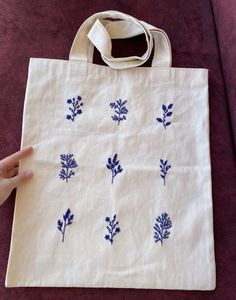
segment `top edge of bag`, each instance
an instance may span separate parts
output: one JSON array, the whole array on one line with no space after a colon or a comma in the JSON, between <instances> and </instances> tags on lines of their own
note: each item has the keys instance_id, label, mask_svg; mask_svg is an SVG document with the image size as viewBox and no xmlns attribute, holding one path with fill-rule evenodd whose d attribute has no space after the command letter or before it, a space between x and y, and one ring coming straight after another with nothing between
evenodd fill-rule
<instances>
[{"instance_id":1,"label":"top edge of bag","mask_svg":"<svg viewBox=\"0 0 236 300\"><path fill-rule=\"evenodd\" d=\"M156 67L146 66L141 66L123 69L114 69L110 67L105 65L101 65L93 63L84 62L82 61L78 61L74 60L72 61L61 59L43 58L31 57L29 60L30 63L37 61L43 61L46 63L60 63L78 65L76 64L84 65L93 66L96 68L100 68L108 70L118 71L121 72L121 71L134 69L136 70L140 69L151 70L156 70L161 69L159 70L166 69L171 69L184 70L205 71L209 72L209 70L208 68L196 67L172 67L174 66L169 67L155 66Z\"/></svg>"}]
</instances>

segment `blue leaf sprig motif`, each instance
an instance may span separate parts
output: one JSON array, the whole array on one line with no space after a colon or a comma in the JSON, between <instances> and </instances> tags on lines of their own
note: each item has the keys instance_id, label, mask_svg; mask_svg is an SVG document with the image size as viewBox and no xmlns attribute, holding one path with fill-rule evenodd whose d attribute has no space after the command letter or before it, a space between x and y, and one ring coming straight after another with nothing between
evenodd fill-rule
<instances>
[{"instance_id":1,"label":"blue leaf sprig motif","mask_svg":"<svg viewBox=\"0 0 236 300\"><path fill-rule=\"evenodd\" d=\"M165 187L166 180L166 176L168 171L171 167L171 165L168 165L168 160L165 160L165 161L162 159L160 159L160 175L163 180L164 184Z\"/></svg>"},{"instance_id":2,"label":"blue leaf sprig motif","mask_svg":"<svg viewBox=\"0 0 236 300\"><path fill-rule=\"evenodd\" d=\"M163 118L156 118L157 122L162 123L163 123L163 125L165 129L170 125L171 125L171 122L168 121L167 123L166 119L169 118L171 115L172 117L172 112L169 110L172 109L173 105L174 104L165 105L164 103L162 106L163 114Z\"/></svg>"},{"instance_id":3,"label":"blue leaf sprig motif","mask_svg":"<svg viewBox=\"0 0 236 300\"><path fill-rule=\"evenodd\" d=\"M57 223L57 227L60 232L61 230L62 236L62 242L64 242L65 234L66 227L69 225L71 225L74 217L73 213L72 215L70 209L68 208L66 212L63 216L63 220L61 222L60 218Z\"/></svg>"},{"instance_id":4,"label":"blue leaf sprig motif","mask_svg":"<svg viewBox=\"0 0 236 300\"><path fill-rule=\"evenodd\" d=\"M159 215L156 219L156 223L155 223L153 228L154 230L154 239L155 243L159 242L160 240L162 246L163 244L163 240L169 238L170 233L169 229L172 227L172 223L170 218L167 213L162 213L160 217Z\"/></svg>"},{"instance_id":5,"label":"blue leaf sprig motif","mask_svg":"<svg viewBox=\"0 0 236 300\"><path fill-rule=\"evenodd\" d=\"M119 222L117 221L116 220L116 215L114 215L112 219L110 217L106 217L105 220L108 224L106 228L107 228L109 234L105 235L105 237L104 238L109 241L110 241L111 245L113 244L113 240L115 235L121 231L119 227L118 226Z\"/></svg>"},{"instance_id":6,"label":"blue leaf sprig motif","mask_svg":"<svg viewBox=\"0 0 236 300\"><path fill-rule=\"evenodd\" d=\"M67 101L68 107L69 105L70 114L67 114L66 119L71 121L74 122L76 116L82 114L82 111L81 106L83 106L83 104L81 96L79 96L76 98L68 99Z\"/></svg>"},{"instance_id":7,"label":"blue leaf sprig motif","mask_svg":"<svg viewBox=\"0 0 236 300\"><path fill-rule=\"evenodd\" d=\"M60 156L61 162L61 166L62 168L59 174L60 179L65 180L67 183L68 181L68 179L75 175L75 172L71 169L77 168L75 167L79 167L78 166L74 158L73 159L73 154L61 154Z\"/></svg>"},{"instance_id":8,"label":"blue leaf sprig motif","mask_svg":"<svg viewBox=\"0 0 236 300\"><path fill-rule=\"evenodd\" d=\"M127 107L126 109L125 105L127 102L127 100L121 101L123 100L119 99L115 101L110 103L110 107L115 110L115 113L112 117L111 115L112 120L117 121L119 126L121 121L126 120L126 116L128 112Z\"/></svg>"},{"instance_id":9,"label":"blue leaf sprig motif","mask_svg":"<svg viewBox=\"0 0 236 300\"><path fill-rule=\"evenodd\" d=\"M113 181L117 174L122 172L123 170L120 164L119 165L119 160L117 160L117 154L115 154L113 158L108 158L107 166L106 164L107 169L111 170L112 174L112 179L111 183L113 184Z\"/></svg>"}]
</instances>

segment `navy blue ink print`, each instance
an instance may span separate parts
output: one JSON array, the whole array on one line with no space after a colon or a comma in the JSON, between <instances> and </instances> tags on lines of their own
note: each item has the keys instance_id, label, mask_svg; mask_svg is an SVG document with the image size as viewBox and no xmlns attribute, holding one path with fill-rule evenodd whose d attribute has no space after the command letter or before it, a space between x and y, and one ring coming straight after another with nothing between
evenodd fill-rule
<instances>
[{"instance_id":1,"label":"navy blue ink print","mask_svg":"<svg viewBox=\"0 0 236 300\"><path fill-rule=\"evenodd\" d=\"M119 227L117 227L119 223L120 222L116 221L116 214L115 216L114 214L113 219L112 219L108 217L105 218L105 220L108 224L107 227L106 227L109 233L110 234L105 235L105 237L104 238L109 241L110 241L110 242L112 246L114 236L121 231Z\"/></svg>"},{"instance_id":2,"label":"navy blue ink print","mask_svg":"<svg viewBox=\"0 0 236 300\"><path fill-rule=\"evenodd\" d=\"M74 122L76 116L82 114L81 106L83 106L82 98L79 96L76 98L68 99L67 101L68 107L69 105L70 115L69 113L66 117L67 120L70 120Z\"/></svg>"},{"instance_id":3,"label":"navy blue ink print","mask_svg":"<svg viewBox=\"0 0 236 300\"><path fill-rule=\"evenodd\" d=\"M72 158L73 156L73 154L61 154L60 156L61 162L61 166L62 168L59 175L60 179L65 180L68 182L68 179L75 175L75 172L72 170L69 169L73 169L77 167L79 167L78 166L74 158Z\"/></svg>"},{"instance_id":4,"label":"navy blue ink print","mask_svg":"<svg viewBox=\"0 0 236 300\"><path fill-rule=\"evenodd\" d=\"M127 102L127 100L122 101L120 98L119 100L110 103L110 107L115 110L115 113L112 117L111 115L112 120L117 121L119 126L120 122L121 121L126 120L126 115L128 112L127 107L126 109L125 105Z\"/></svg>"},{"instance_id":5,"label":"navy blue ink print","mask_svg":"<svg viewBox=\"0 0 236 300\"><path fill-rule=\"evenodd\" d=\"M162 159L160 159L160 173L161 173L160 175L164 182L164 186L166 182L166 176L168 171L171 167L171 165L168 165L168 160L165 160L165 161Z\"/></svg>"},{"instance_id":6,"label":"navy blue ink print","mask_svg":"<svg viewBox=\"0 0 236 300\"><path fill-rule=\"evenodd\" d=\"M108 158L107 166L106 164L107 169L111 170L112 174L112 181L111 181L113 185L113 181L115 177L117 174L122 172L124 170L121 167L120 163L119 165L119 160L117 160L117 154L115 154L113 158L112 160L112 158Z\"/></svg>"},{"instance_id":7,"label":"navy blue ink print","mask_svg":"<svg viewBox=\"0 0 236 300\"><path fill-rule=\"evenodd\" d=\"M159 215L156 219L156 223L155 223L153 228L154 230L154 239L156 244L159 240L161 243L161 245L163 245L163 241L164 239L168 239L170 234L170 231L167 230L172 227L172 223L170 218L167 213L162 213L160 217Z\"/></svg>"},{"instance_id":8,"label":"navy blue ink print","mask_svg":"<svg viewBox=\"0 0 236 300\"><path fill-rule=\"evenodd\" d=\"M60 218L57 223L57 227L60 232L61 230L62 236L62 242L64 242L65 232L65 230L67 226L72 224L73 219L74 215L72 214L71 213L70 209L68 208L66 212L63 216L63 220L65 221L61 221Z\"/></svg>"},{"instance_id":9,"label":"navy blue ink print","mask_svg":"<svg viewBox=\"0 0 236 300\"><path fill-rule=\"evenodd\" d=\"M171 122L166 122L166 118L167 118L171 116L172 116L172 112L170 110L173 106L173 104L165 105L163 103L162 107L163 113L163 119L161 118L156 118L157 121L161 123L163 123L164 128L167 129L165 128L171 124Z\"/></svg>"}]
</instances>

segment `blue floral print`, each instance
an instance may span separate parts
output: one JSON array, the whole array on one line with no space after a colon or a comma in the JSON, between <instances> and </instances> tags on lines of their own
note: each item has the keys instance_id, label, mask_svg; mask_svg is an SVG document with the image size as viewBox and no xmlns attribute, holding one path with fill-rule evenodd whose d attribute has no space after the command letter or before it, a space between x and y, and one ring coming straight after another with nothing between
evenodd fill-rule
<instances>
[{"instance_id":1,"label":"blue floral print","mask_svg":"<svg viewBox=\"0 0 236 300\"><path fill-rule=\"evenodd\" d=\"M117 160L117 154L115 154L113 158L108 158L107 166L106 164L107 169L111 170L112 174L112 179L111 183L113 184L113 181L117 174L122 172L124 170L121 167L120 163L119 165L119 160Z\"/></svg>"},{"instance_id":2,"label":"blue floral print","mask_svg":"<svg viewBox=\"0 0 236 300\"><path fill-rule=\"evenodd\" d=\"M162 159L160 159L160 175L163 180L165 186L166 182L166 176L168 171L171 167L171 165L168 165L168 160L165 160L165 161Z\"/></svg>"},{"instance_id":3,"label":"blue floral print","mask_svg":"<svg viewBox=\"0 0 236 300\"><path fill-rule=\"evenodd\" d=\"M65 180L68 182L68 179L75 175L75 172L72 170L69 169L73 169L77 167L79 167L78 166L74 158L72 158L73 156L73 154L61 154L60 156L61 162L61 166L62 168L59 175L60 179Z\"/></svg>"},{"instance_id":4,"label":"blue floral print","mask_svg":"<svg viewBox=\"0 0 236 300\"><path fill-rule=\"evenodd\" d=\"M67 101L68 107L69 105L70 114L67 114L66 119L71 121L74 122L76 116L82 114L82 111L81 106L83 106L83 104L81 96L79 96L76 98L68 99Z\"/></svg>"},{"instance_id":5,"label":"blue floral print","mask_svg":"<svg viewBox=\"0 0 236 300\"><path fill-rule=\"evenodd\" d=\"M159 242L160 240L161 244L162 246L163 244L164 239L168 239L170 234L170 233L169 229L172 227L172 223L170 218L167 213L163 212L160 217L159 215L156 219L156 223L155 223L153 228L154 230L154 239L155 243Z\"/></svg>"},{"instance_id":6,"label":"blue floral print","mask_svg":"<svg viewBox=\"0 0 236 300\"><path fill-rule=\"evenodd\" d=\"M105 235L105 237L104 238L109 241L110 241L111 245L113 244L113 240L115 235L121 231L119 227L118 226L119 222L117 221L116 220L116 215L114 215L112 219L110 217L106 217L105 220L108 224L106 228L107 228L109 234Z\"/></svg>"},{"instance_id":7,"label":"blue floral print","mask_svg":"<svg viewBox=\"0 0 236 300\"><path fill-rule=\"evenodd\" d=\"M165 129L172 124L170 123L172 122L167 121L169 122L166 122L166 118L170 118L168 117L172 116L172 112L169 110L172 109L173 105L174 104L165 105L164 103L162 106L163 114L163 118L156 118L157 122L162 123Z\"/></svg>"},{"instance_id":8,"label":"blue floral print","mask_svg":"<svg viewBox=\"0 0 236 300\"><path fill-rule=\"evenodd\" d=\"M70 209L68 208L66 212L63 216L63 220L61 222L60 218L57 223L57 227L60 232L61 230L62 236L62 242L64 242L65 232L67 226L72 224L73 219L74 215L72 214L71 213Z\"/></svg>"},{"instance_id":9,"label":"blue floral print","mask_svg":"<svg viewBox=\"0 0 236 300\"><path fill-rule=\"evenodd\" d=\"M121 101L123 100L119 99L114 102L111 102L110 105L111 108L114 109L115 113L112 117L111 115L112 120L117 121L119 126L121 121L126 120L126 116L128 112L127 108L125 106L127 102L127 100Z\"/></svg>"}]
</instances>

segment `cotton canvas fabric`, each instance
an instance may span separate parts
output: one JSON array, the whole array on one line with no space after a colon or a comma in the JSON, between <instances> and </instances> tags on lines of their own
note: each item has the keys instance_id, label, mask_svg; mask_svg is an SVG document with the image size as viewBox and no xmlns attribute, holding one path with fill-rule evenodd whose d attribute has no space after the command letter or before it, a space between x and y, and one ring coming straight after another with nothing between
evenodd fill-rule
<instances>
[{"instance_id":1,"label":"cotton canvas fabric","mask_svg":"<svg viewBox=\"0 0 236 300\"><path fill-rule=\"evenodd\" d=\"M78 34L86 33L82 39L87 46L80 56L76 36L68 61L34 58L30 60L24 110L21 146L32 145L35 153L20 162L20 172L31 168L34 172L33 179L17 189L10 251L5 286L105 287L167 289L210 290L215 288L215 266L212 210L211 171L209 145L208 70L173 68L169 66L168 40L162 41L159 36L153 40L157 48L152 68L133 66L141 64L150 56L150 52L143 58L113 59L110 51L103 53L109 43L98 29L102 24L112 38L112 25L103 21L104 17L117 15L124 19L128 28L121 32L124 24L117 25L118 31L113 33L115 37L124 37L128 31L140 33L140 28L147 31L147 45L152 49L150 36L157 34L152 26L142 22L139 29L131 29L132 17L115 12L106 12L94 15ZM167 213L171 221L171 227L167 229L167 238L155 241L155 224L161 227L157 219ZM72 154L75 161L72 176L62 180L62 155ZM93 65L91 61L93 43L98 47L103 58L110 66ZM111 104L121 99L127 111L120 123L114 118L116 114ZM111 243L106 237L109 233L107 228L108 220L112 220L115 214L118 230ZM58 227L58 219L63 223L68 207L73 215L72 223L66 227L64 237ZM112 171L107 166L116 153L122 170L112 177ZM80 111L72 122L71 101L79 97ZM163 104L166 108L171 104L172 115L166 117L165 128L163 120ZM160 165L162 161L171 167L163 179ZM104 42L102 46L96 45L99 39ZM98 21L98 27L91 27ZM79 60L73 53L78 53Z\"/></svg>"}]
</instances>

